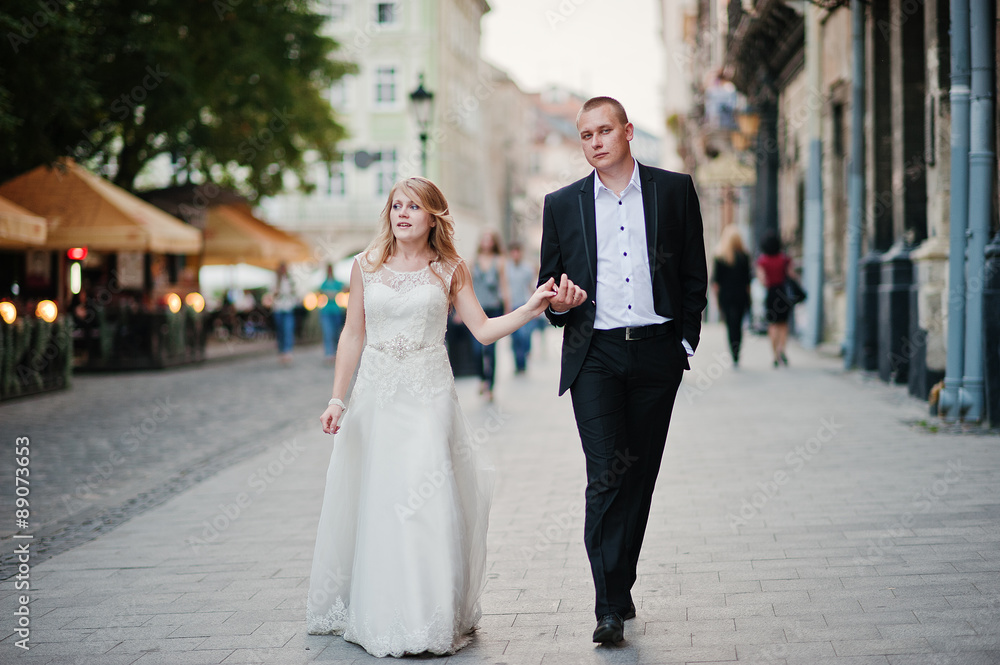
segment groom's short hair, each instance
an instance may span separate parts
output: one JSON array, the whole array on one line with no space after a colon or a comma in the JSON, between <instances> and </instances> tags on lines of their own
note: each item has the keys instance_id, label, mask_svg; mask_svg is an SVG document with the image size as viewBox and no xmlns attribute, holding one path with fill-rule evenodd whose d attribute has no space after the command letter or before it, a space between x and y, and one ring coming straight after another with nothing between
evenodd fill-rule
<instances>
[{"instance_id":1,"label":"groom's short hair","mask_svg":"<svg viewBox=\"0 0 1000 665\"><path fill-rule=\"evenodd\" d=\"M620 121L623 127L629 123L624 106L617 100L611 97L605 96L598 96L590 99L585 102L579 111L576 120L577 126L583 113L590 111L604 105L608 105L612 107L615 115Z\"/></svg>"}]
</instances>

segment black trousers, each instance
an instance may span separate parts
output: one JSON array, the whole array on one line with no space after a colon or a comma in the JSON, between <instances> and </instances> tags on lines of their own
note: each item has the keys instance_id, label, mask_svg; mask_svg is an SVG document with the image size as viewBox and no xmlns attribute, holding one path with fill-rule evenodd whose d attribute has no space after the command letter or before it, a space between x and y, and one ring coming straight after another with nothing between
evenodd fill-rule
<instances>
[{"instance_id":1,"label":"black trousers","mask_svg":"<svg viewBox=\"0 0 1000 665\"><path fill-rule=\"evenodd\" d=\"M740 353L742 337L742 325L746 310L740 305L729 305L721 307L726 324L731 354L734 361L738 362Z\"/></svg>"},{"instance_id":2,"label":"black trousers","mask_svg":"<svg viewBox=\"0 0 1000 665\"><path fill-rule=\"evenodd\" d=\"M587 465L585 540L595 585L597 618L612 612L623 614L632 602L631 589L636 580L636 568L649 514L653 491L664 449L672 410L687 359L673 326L667 334L627 342L622 331L595 331L582 369L570 389L576 419Z\"/></svg>"}]
</instances>

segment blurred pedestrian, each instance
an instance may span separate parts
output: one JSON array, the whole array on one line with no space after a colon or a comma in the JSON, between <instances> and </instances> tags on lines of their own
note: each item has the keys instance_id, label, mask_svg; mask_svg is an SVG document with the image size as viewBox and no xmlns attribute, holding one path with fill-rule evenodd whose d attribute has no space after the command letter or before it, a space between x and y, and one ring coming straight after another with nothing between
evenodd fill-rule
<instances>
[{"instance_id":1,"label":"blurred pedestrian","mask_svg":"<svg viewBox=\"0 0 1000 665\"><path fill-rule=\"evenodd\" d=\"M80 351L79 361L81 365L87 364L91 357L95 344L95 337L99 337L99 326L95 326L97 318L96 310L92 308L92 303L88 302L89 283L84 285L78 293L73 295L70 301L69 310L73 321L74 351Z\"/></svg>"},{"instance_id":2,"label":"blurred pedestrian","mask_svg":"<svg viewBox=\"0 0 1000 665\"><path fill-rule=\"evenodd\" d=\"M283 262L277 268L275 289L272 299L272 312L277 340L280 362L287 365L291 362L294 343L295 322L294 317L294 309L298 302L295 285L291 277L288 273L287 265Z\"/></svg>"},{"instance_id":3,"label":"blurred pedestrian","mask_svg":"<svg viewBox=\"0 0 1000 665\"><path fill-rule=\"evenodd\" d=\"M326 296L327 301L320 311L320 317L324 346L324 353L327 364L332 364L336 356L337 342L344 320L344 313L336 299L344 288L344 284L334 277L333 265L327 264L326 277L320 288L321 293Z\"/></svg>"},{"instance_id":4,"label":"blurred pedestrian","mask_svg":"<svg viewBox=\"0 0 1000 665\"><path fill-rule=\"evenodd\" d=\"M480 237L475 260L472 267L472 280L475 295L489 318L500 316L509 310L510 299L507 286L501 241L497 233L489 229ZM484 345L476 342L475 347L479 359L481 383L480 393L484 395L488 401L492 401L495 381L495 344Z\"/></svg>"},{"instance_id":5,"label":"blurred pedestrian","mask_svg":"<svg viewBox=\"0 0 1000 665\"><path fill-rule=\"evenodd\" d=\"M524 259L522 247L519 242L512 242L508 248L508 259L505 266L505 272L511 308L516 308L528 302L535 290L537 279L537 268ZM519 374L526 372L528 357L530 353L532 332L537 327L534 322L518 329L511 334L511 340L515 361L515 372Z\"/></svg>"},{"instance_id":6,"label":"blurred pedestrian","mask_svg":"<svg viewBox=\"0 0 1000 665\"><path fill-rule=\"evenodd\" d=\"M788 335L788 322L793 306L789 301L785 292L785 282L790 277L797 279L797 273L793 270L791 258L782 251L781 242L776 234L770 232L761 242L762 255L757 259L756 265L758 278L766 289L765 306L765 318L768 323L768 333L771 343L773 355L773 367L778 368L780 364L789 365L785 351Z\"/></svg>"},{"instance_id":7,"label":"blurred pedestrian","mask_svg":"<svg viewBox=\"0 0 1000 665\"><path fill-rule=\"evenodd\" d=\"M712 277L712 287L721 313L726 324L730 349L734 365L738 366L741 346L743 321L751 303L750 295L751 273L750 259L739 231L735 225L731 224L723 228L715 253Z\"/></svg>"}]
</instances>

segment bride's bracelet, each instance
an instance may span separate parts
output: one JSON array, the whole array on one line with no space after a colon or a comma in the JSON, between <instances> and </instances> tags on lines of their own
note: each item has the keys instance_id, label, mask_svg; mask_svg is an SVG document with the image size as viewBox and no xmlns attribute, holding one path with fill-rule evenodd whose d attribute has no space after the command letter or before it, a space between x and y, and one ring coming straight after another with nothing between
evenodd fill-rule
<instances>
[{"instance_id":1,"label":"bride's bracelet","mask_svg":"<svg viewBox=\"0 0 1000 665\"><path fill-rule=\"evenodd\" d=\"M347 411L347 406L341 399L337 398L333 398L328 401L328 406L336 405L341 407L343 411Z\"/></svg>"}]
</instances>

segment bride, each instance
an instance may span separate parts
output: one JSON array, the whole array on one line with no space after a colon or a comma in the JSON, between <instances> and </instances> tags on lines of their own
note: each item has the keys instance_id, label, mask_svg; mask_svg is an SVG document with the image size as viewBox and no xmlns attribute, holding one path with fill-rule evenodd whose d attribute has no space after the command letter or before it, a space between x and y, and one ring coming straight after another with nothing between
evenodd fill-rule
<instances>
[{"instance_id":1,"label":"bride","mask_svg":"<svg viewBox=\"0 0 1000 665\"><path fill-rule=\"evenodd\" d=\"M460 410L444 340L448 310L452 305L480 343L489 344L536 318L556 293L553 279L539 287L527 304L503 316L488 319L474 294L470 270L455 250L453 221L442 191L428 179L414 177L396 183L381 214L379 235L353 264L346 324L339 342L331 401L321 417L323 432L336 435L318 529L307 602L307 629L310 634L340 634L377 657L424 653L451 654L467 644L480 616L479 600L484 580L486 535L492 490L492 469L481 459ZM348 407L347 392L356 367L357 377Z\"/></svg>"}]
</instances>

